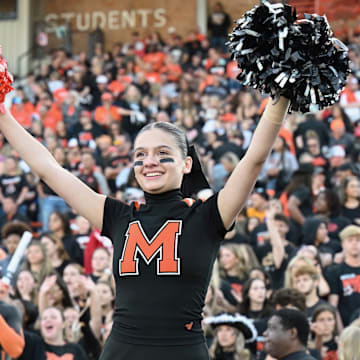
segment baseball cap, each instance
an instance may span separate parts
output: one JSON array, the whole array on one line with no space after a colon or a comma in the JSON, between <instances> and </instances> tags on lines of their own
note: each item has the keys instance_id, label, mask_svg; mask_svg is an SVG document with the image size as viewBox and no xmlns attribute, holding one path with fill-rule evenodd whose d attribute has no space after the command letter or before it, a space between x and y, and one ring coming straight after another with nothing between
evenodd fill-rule
<instances>
[{"instance_id":1,"label":"baseball cap","mask_svg":"<svg viewBox=\"0 0 360 360\"><path fill-rule=\"evenodd\" d=\"M265 200L269 200L269 196L265 188L260 187L254 188L253 194L254 193L255 193L259 195L265 199Z\"/></svg>"},{"instance_id":2,"label":"baseball cap","mask_svg":"<svg viewBox=\"0 0 360 360\"><path fill-rule=\"evenodd\" d=\"M331 147L329 153L329 157L345 157L346 154L344 148L340 145L335 145Z\"/></svg>"},{"instance_id":3,"label":"baseball cap","mask_svg":"<svg viewBox=\"0 0 360 360\"><path fill-rule=\"evenodd\" d=\"M360 236L360 227L355 225L349 225L345 227L339 234L340 239L343 240L351 236Z\"/></svg>"},{"instance_id":4,"label":"baseball cap","mask_svg":"<svg viewBox=\"0 0 360 360\"><path fill-rule=\"evenodd\" d=\"M96 83L99 84L107 84L108 82L108 80L106 76L104 75L98 75L96 78Z\"/></svg>"}]
</instances>

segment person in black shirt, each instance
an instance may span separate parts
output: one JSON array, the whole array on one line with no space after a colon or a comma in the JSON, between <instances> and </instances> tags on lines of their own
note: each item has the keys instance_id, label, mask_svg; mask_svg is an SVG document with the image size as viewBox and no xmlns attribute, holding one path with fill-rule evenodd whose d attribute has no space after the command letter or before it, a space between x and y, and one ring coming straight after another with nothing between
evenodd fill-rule
<instances>
[{"instance_id":1,"label":"person in black shirt","mask_svg":"<svg viewBox=\"0 0 360 360\"><path fill-rule=\"evenodd\" d=\"M60 310L54 307L48 307L41 312L40 319L40 326L41 332L44 342L47 360L60 360L66 358L77 360L88 360L88 357L83 348L79 345L75 343L66 343L64 337L64 315Z\"/></svg>"},{"instance_id":2,"label":"person in black shirt","mask_svg":"<svg viewBox=\"0 0 360 360\"><path fill-rule=\"evenodd\" d=\"M336 324L336 309L329 304L325 303L316 307L313 312L311 322L311 330L314 335L314 347L318 349L321 354L326 354L325 359L330 359L334 358L337 359L336 354L338 348L337 339L338 332Z\"/></svg>"},{"instance_id":3,"label":"person in black shirt","mask_svg":"<svg viewBox=\"0 0 360 360\"><path fill-rule=\"evenodd\" d=\"M45 148L25 131L8 112L0 116L0 130L26 163L73 208L81 215L85 217L114 243L113 268L116 290L114 324L101 356L101 360L143 359L145 354L148 359L197 360L208 360L208 353L201 325L203 305L219 246L227 230L231 228L235 218L244 205L277 136L290 103L286 98L281 97L275 104L269 102L258 124L247 152L232 173L223 189L205 201L183 198L188 194L208 186L194 151L187 147L184 133L172 123L153 123L141 129L135 140L133 165L137 181L145 193L146 203L141 205L134 202L130 205L94 192L82 182L59 165Z\"/></svg>"},{"instance_id":4,"label":"person in black shirt","mask_svg":"<svg viewBox=\"0 0 360 360\"><path fill-rule=\"evenodd\" d=\"M360 227L353 225L349 225L340 232L341 243L344 255L344 262L329 267L325 275L330 287L330 292L329 301L334 307L338 307L344 327L348 325L352 314L358 309L360 302Z\"/></svg>"},{"instance_id":5,"label":"person in black shirt","mask_svg":"<svg viewBox=\"0 0 360 360\"><path fill-rule=\"evenodd\" d=\"M306 349L309 333L309 325L305 315L298 310L292 309L282 309L275 312L269 320L267 329L264 334L265 347L265 351L273 357L279 360L316 360L307 354Z\"/></svg>"},{"instance_id":6,"label":"person in black shirt","mask_svg":"<svg viewBox=\"0 0 360 360\"><path fill-rule=\"evenodd\" d=\"M318 306L322 304L327 304L327 302L319 298L317 293L317 289L319 284L319 274L315 266L306 264L296 269L294 273L294 282L293 287L304 295L306 299L306 315L310 324L313 311Z\"/></svg>"}]
</instances>

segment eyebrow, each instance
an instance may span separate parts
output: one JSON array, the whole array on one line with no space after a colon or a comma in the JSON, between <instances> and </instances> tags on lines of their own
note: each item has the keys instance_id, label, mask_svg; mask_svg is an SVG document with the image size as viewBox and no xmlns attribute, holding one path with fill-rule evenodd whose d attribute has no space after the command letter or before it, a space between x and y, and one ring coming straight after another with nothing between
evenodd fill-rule
<instances>
[{"instance_id":1,"label":"eyebrow","mask_svg":"<svg viewBox=\"0 0 360 360\"><path fill-rule=\"evenodd\" d=\"M155 149L166 148L172 151L173 149L170 147L166 145L162 145L155 147ZM139 147L135 149L134 148L134 152L136 152L142 150L146 150L146 148L144 147Z\"/></svg>"}]
</instances>

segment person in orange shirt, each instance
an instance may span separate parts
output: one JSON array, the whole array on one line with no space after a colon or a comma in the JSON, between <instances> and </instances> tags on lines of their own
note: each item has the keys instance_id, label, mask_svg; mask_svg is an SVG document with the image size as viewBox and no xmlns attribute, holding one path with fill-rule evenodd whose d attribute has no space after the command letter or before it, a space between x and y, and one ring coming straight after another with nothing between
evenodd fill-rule
<instances>
[{"instance_id":1,"label":"person in orange shirt","mask_svg":"<svg viewBox=\"0 0 360 360\"><path fill-rule=\"evenodd\" d=\"M181 76L182 74L182 70L179 64L175 62L174 61L173 56L170 54L166 56L165 65L160 69L160 73L164 73L167 74L167 78L169 82L177 82Z\"/></svg>"},{"instance_id":2,"label":"person in orange shirt","mask_svg":"<svg viewBox=\"0 0 360 360\"><path fill-rule=\"evenodd\" d=\"M94 118L96 122L100 125L105 127L109 127L111 123L115 120L115 121L119 121L121 120L121 116L117 107L112 104L113 98L112 94L108 92L104 92L101 97L102 105L97 107L95 110L95 114Z\"/></svg>"},{"instance_id":3,"label":"person in orange shirt","mask_svg":"<svg viewBox=\"0 0 360 360\"><path fill-rule=\"evenodd\" d=\"M13 103L11 107L11 113L14 117L24 128L28 129L31 127L32 123L32 114L34 110L35 109L25 105L23 101L20 97L16 97L13 99Z\"/></svg>"},{"instance_id":4,"label":"person in orange shirt","mask_svg":"<svg viewBox=\"0 0 360 360\"><path fill-rule=\"evenodd\" d=\"M63 116L61 111L58 107L56 103L52 102L51 95L45 92L40 95L40 100L36 107L36 111L40 117L42 123L45 128L50 128L56 134L56 129L57 123L63 120Z\"/></svg>"},{"instance_id":5,"label":"person in orange shirt","mask_svg":"<svg viewBox=\"0 0 360 360\"><path fill-rule=\"evenodd\" d=\"M165 59L166 56L164 52L162 52L157 49L157 45L153 44L155 45L149 45L147 51L149 52L143 57L143 61L146 63L151 63L154 71L159 71L162 66L163 66Z\"/></svg>"}]
</instances>

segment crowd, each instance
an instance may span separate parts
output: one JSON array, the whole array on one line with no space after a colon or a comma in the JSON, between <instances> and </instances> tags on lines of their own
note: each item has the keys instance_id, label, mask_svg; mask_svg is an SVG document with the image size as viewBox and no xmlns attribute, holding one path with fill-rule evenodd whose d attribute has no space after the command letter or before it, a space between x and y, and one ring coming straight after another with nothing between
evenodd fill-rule
<instances>
[{"instance_id":1,"label":"crowd","mask_svg":"<svg viewBox=\"0 0 360 360\"><path fill-rule=\"evenodd\" d=\"M354 359L345 353L356 347L359 355L360 295L360 33L354 30L346 37L353 70L339 103L328 109L306 114L293 113L288 115L245 208L238 215L235 225L223 240L206 298L203 326L207 337L211 359L270 359L270 343L279 320L283 329L298 329L298 340L316 360ZM188 142L195 145L211 187L194 194L194 198L205 199L221 188L247 149L258 121L269 99L237 82L237 63L230 59L223 46L230 20L219 3L209 20L209 37L195 30L183 37L171 27L166 40L154 31L144 35L134 31L128 43L116 43L109 52L99 42L91 59L85 53L69 54L62 49L54 49L38 71L15 83L15 90L7 98L11 112L18 122L47 147L59 163L96 191L126 202L144 202L144 194L135 181L132 165L132 143L139 130L150 122L173 122L186 132ZM36 359L57 359L66 354L72 354L74 360L97 360L111 328L115 289L111 275L113 244L84 218L78 215L36 175L0 135L0 246L0 277L5 276L8 264L24 232L31 231L34 235L10 289L0 289L0 300L17 307L20 313L17 334L23 333L24 342L14 339L10 350L0 338L1 348L13 358L25 359L37 353ZM272 312L286 308L296 309L307 317L310 330L305 335L299 329L304 327L296 312Z\"/></svg>"}]
</instances>

